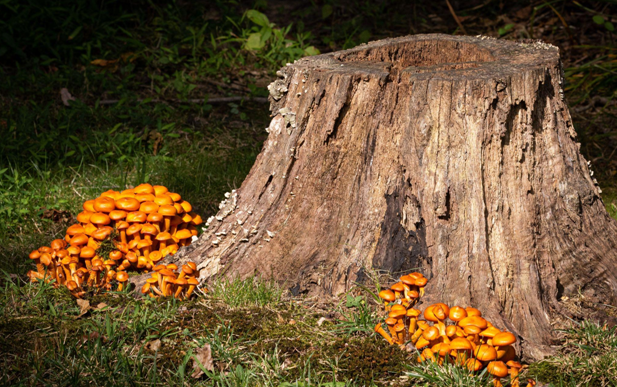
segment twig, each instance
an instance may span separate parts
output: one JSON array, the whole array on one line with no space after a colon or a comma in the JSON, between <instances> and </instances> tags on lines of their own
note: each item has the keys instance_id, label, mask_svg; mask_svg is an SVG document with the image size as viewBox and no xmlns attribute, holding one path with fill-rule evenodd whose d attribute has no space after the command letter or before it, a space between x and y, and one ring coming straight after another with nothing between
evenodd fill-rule
<instances>
[{"instance_id":1,"label":"twig","mask_svg":"<svg viewBox=\"0 0 617 387\"><path fill-rule=\"evenodd\" d=\"M459 19L449 1L450 0L446 0L447 5L452 15L462 32L466 35L467 35L467 33L465 29Z\"/></svg>"},{"instance_id":2,"label":"twig","mask_svg":"<svg viewBox=\"0 0 617 387\"><path fill-rule=\"evenodd\" d=\"M227 97L190 99L185 100L177 99L166 100L160 99L137 99L137 102L164 102L187 103L203 103L205 102L214 104L215 103L237 102L246 100L261 103L269 103L268 99L263 97L235 96ZM120 102L122 100L116 99L111 99L109 100L103 100L99 101L99 105L110 105L115 104Z\"/></svg>"}]
</instances>

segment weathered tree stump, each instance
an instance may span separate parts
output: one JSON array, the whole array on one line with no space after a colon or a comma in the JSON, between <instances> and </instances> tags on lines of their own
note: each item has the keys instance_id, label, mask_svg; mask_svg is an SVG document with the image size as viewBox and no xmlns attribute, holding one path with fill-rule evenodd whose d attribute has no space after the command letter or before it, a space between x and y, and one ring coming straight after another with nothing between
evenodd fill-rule
<instances>
[{"instance_id":1,"label":"weathered tree stump","mask_svg":"<svg viewBox=\"0 0 617 387\"><path fill-rule=\"evenodd\" d=\"M615 305L617 282L616 223L608 216L586 162L581 155L562 90L562 70L557 47L538 42L518 43L483 37L460 37L441 35L420 35L379 41L348 50L303 59L280 70L280 79L270 85L272 119L263 149L244 184L226 200L205 234L176 258L197 261L204 279L223 274L244 277L256 274L283 282L295 293L339 294L366 278L366 270L372 268L397 273L418 269L428 277L427 301L478 307L497 325L519 334L527 358L538 358L549 352L553 337L552 320L568 313L559 302L562 296L576 295L579 291L590 300Z\"/></svg>"}]
</instances>

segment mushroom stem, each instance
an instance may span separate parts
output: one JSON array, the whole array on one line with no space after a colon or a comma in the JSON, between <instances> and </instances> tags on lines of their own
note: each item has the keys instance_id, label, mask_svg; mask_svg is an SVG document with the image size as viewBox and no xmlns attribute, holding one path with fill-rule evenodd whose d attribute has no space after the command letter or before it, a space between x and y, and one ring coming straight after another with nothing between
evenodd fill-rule
<instances>
[{"instance_id":1,"label":"mushroom stem","mask_svg":"<svg viewBox=\"0 0 617 387\"><path fill-rule=\"evenodd\" d=\"M374 330L379 334L391 345L393 344L393 340L391 336L384 330L380 322L375 326Z\"/></svg>"},{"instance_id":2,"label":"mushroom stem","mask_svg":"<svg viewBox=\"0 0 617 387\"><path fill-rule=\"evenodd\" d=\"M189 285L186 295L185 294L185 299L189 299L192 293L196 287L196 285Z\"/></svg>"}]
</instances>

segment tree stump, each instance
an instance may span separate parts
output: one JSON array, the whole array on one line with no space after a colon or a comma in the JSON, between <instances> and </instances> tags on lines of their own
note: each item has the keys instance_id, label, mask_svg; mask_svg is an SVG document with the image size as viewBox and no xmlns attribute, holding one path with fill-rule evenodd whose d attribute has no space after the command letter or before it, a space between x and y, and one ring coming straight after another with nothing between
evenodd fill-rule
<instances>
[{"instance_id":1,"label":"tree stump","mask_svg":"<svg viewBox=\"0 0 617 387\"><path fill-rule=\"evenodd\" d=\"M256 274L283 282L295 293L338 294L367 279L367 270L377 269L397 274L419 269L429 280L426 301L477 307L497 326L518 333L527 359L537 359L549 353L555 336L550 324L563 315L573 316L559 301L564 297L582 293L588 300L615 305L617 282L616 223L607 214L588 165L581 155L562 89L562 69L557 48L540 42L520 43L489 38L440 35L419 35L373 42L353 49L301 59L277 72L280 78L270 85L272 118L268 138L249 175L238 190L231 193L198 241L177 255L178 261L196 260L203 279L222 275L246 277Z\"/></svg>"}]
</instances>

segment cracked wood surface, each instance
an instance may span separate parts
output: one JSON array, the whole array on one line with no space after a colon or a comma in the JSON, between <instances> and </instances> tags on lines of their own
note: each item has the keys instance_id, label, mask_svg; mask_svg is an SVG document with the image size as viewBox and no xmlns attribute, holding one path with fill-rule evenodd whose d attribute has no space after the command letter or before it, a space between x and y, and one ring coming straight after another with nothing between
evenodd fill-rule
<instances>
[{"instance_id":1,"label":"cracked wood surface","mask_svg":"<svg viewBox=\"0 0 617 387\"><path fill-rule=\"evenodd\" d=\"M526 359L538 359L551 352L554 335L551 324L566 312L559 302L562 296L576 295L579 291L592 300L614 305L617 280L615 244L616 224L606 212L587 163L581 155L562 90L562 71L557 48L540 42L519 43L480 37L458 37L442 35L419 35L373 42L353 49L302 59L278 71L279 79L270 86L272 119L267 140L244 184L222 203L221 210L197 242L177 254L175 261L196 260L204 279L222 275L246 277L255 274L281 281L295 293L338 294L367 279L366 269L373 268L397 274L417 268L429 279L425 304L436 302L478 307L499 328L511 330L519 336Z\"/></svg>"}]
</instances>

